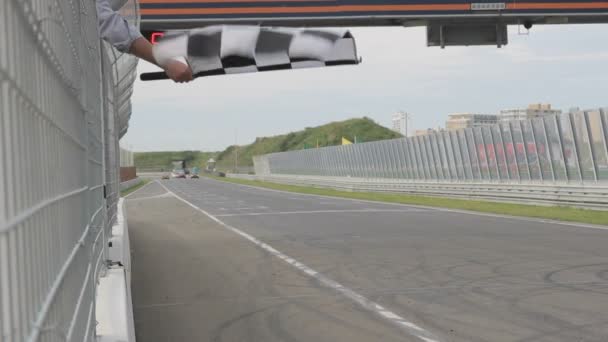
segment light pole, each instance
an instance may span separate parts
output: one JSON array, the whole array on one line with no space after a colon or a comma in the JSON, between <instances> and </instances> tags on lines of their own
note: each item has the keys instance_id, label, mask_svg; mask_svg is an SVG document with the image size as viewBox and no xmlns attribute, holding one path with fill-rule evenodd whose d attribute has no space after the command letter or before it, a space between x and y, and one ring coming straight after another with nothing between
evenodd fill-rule
<instances>
[{"instance_id":1,"label":"light pole","mask_svg":"<svg viewBox=\"0 0 608 342\"><path fill-rule=\"evenodd\" d=\"M400 114L402 114L404 118L405 124L405 137L408 137L409 133L408 124L409 119L410 121L411 115L411 114L405 111L401 110Z\"/></svg>"},{"instance_id":2,"label":"light pole","mask_svg":"<svg viewBox=\"0 0 608 342\"><path fill-rule=\"evenodd\" d=\"M235 129L235 152L234 169L234 173L238 173L237 169L238 165L238 138L237 129Z\"/></svg>"}]
</instances>

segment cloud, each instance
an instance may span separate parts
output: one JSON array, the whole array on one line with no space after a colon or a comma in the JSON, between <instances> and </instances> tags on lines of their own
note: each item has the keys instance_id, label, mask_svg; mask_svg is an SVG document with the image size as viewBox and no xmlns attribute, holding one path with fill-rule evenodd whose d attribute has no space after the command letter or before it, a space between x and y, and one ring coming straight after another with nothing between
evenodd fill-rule
<instances>
[{"instance_id":1,"label":"cloud","mask_svg":"<svg viewBox=\"0 0 608 342\"><path fill-rule=\"evenodd\" d=\"M605 106L608 47L596 43L605 40L605 27L597 25L535 27L528 36L517 35L517 28L510 28L510 44L500 49L491 46L477 47L449 47L445 49L426 46L425 28L351 28L358 44L358 50L363 59L362 65L203 78L186 85L178 85L167 81L137 82L133 99L134 110L127 140L136 150L174 150L194 147L207 150L218 150L234 143L235 129L242 144L252 141L255 137L282 133L349 117L367 115L388 126L392 111L405 110L413 113L413 123L416 128L432 127L443 124L448 113L462 111L496 112L505 107L522 107L533 102L550 102L560 108ZM157 70L154 66L141 62L139 72Z\"/></svg>"}]
</instances>

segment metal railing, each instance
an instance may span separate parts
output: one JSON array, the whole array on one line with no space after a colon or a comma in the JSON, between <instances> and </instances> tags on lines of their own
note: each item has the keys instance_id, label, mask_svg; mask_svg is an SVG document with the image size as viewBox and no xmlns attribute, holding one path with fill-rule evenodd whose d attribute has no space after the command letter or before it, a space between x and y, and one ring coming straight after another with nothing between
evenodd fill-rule
<instances>
[{"instance_id":1,"label":"metal railing","mask_svg":"<svg viewBox=\"0 0 608 342\"><path fill-rule=\"evenodd\" d=\"M118 139L125 132L130 110L129 96L134 74L135 60L121 55L101 42L98 33L95 0L6 0L0 2L0 341L95 341L95 290L98 277L103 273L107 252L107 242L115 216L118 197ZM124 11L134 21L137 17L137 4L131 0Z\"/></svg>"},{"instance_id":2,"label":"metal railing","mask_svg":"<svg viewBox=\"0 0 608 342\"><path fill-rule=\"evenodd\" d=\"M433 182L543 183L571 183L584 184L608 181L608 108L540 117L529 120L503 122L498 124L437 133L428 135L358 144L311 149L258 156L253 159L257 175L299 175L337 177L351 177L369 179L394 179Z\"/></svg>"}]
</instances>

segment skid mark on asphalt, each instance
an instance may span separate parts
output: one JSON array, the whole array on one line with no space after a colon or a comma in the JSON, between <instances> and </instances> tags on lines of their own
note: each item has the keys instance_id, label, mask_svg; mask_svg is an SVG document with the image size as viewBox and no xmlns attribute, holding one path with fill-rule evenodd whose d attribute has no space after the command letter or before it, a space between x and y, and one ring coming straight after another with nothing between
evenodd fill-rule
<instances>
[{"instance_id":1,"label":"skid mark on asphalt","mask_svg":"<svg viewBox=\"0 0 608 342\"><path fill-rule=\"evenodd\" d=\"M237 234L253 243L267 252L289 264L298 270L314 279L324 286L329 288L339 293L360 306L364 309L373 313L400 328L409 335L426 342L438 342L438 340L433 334L412 322L409 321L356 292L325 276L302 263L290 257L275 249L271 246L244 232L223 222L219 219L174 193L162 183L158 183L168 192L171 193L178 199L205 215L225 228Z\"/></svg>"}]
</instances>

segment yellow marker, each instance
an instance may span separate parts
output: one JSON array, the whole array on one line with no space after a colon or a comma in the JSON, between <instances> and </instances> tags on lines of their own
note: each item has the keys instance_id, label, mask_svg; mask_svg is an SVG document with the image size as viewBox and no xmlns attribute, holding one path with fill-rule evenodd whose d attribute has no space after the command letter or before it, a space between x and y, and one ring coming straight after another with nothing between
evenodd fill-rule
<instances>
[{"instance_id":1,"label":"yellow marker","mask_svg":"<svg viewBox=\"0 0 608 342\"><path fill-rule=\"evenodd\" d=\"M344 137L342 137L342 145L349 145L353 143Z\"/></svg>"}]
</instances>

